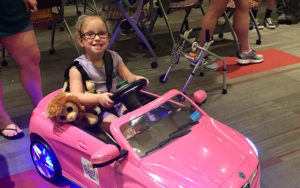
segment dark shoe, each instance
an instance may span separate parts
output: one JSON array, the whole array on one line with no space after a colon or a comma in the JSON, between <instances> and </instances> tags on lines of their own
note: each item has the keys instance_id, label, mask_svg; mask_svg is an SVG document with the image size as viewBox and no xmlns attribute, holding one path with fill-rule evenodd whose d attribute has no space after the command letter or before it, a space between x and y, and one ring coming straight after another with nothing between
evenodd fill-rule
<instances>
[{"instance_id":1,"label":"dark shoe","mask_svg":"<svg viewBox=\"0 0 300 188\"><path fill-rule=\"evenodd\" d=\"M277 22L280 24L285 24L287 20L287 18L285 13L283 13L279 15L277 19Z\"/></svg>"},{"instance_id":2,"label":"dark shoe","mask_svg":"<svg viewBox=\"0 0 300 188\"><path fill-rule=\"evenodd\" d=\"M287 17L286 24L290 25L291 24L296 24L298 22L295 14L288 14L290 13L286 14L286 19Z\"/></svg>"},{"instance_id":3,"label":"dark shoe","mask_svg":"<svg viewBox=\"0 0 300 188\"><path fill-rule=\"evenodd\" d=\"M279 24L288 24L288 25L292 24L296 24L298 21L297 17L295 15L287 13L288 14L283 13L282 14L278 16L277 21Z\"/></svg>"}]
</instances>

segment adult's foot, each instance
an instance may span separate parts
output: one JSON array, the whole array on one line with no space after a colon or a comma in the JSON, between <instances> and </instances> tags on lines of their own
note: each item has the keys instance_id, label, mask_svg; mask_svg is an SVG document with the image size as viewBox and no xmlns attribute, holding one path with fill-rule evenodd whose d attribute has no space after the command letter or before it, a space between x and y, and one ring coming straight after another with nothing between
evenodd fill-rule
<instances>
[{"instance_id":1,"label":"adult's foot","mask_svg":"<svg viewBox=\"0 0 300 188\"><path fill-rule=\"evenodd\" d=\"M22 138L24 135L23 131L16 125L16 124L13 123L9 124L4 128L0 130L1 135L7 139L15 139Z\"/></svg>"}]
</instances>

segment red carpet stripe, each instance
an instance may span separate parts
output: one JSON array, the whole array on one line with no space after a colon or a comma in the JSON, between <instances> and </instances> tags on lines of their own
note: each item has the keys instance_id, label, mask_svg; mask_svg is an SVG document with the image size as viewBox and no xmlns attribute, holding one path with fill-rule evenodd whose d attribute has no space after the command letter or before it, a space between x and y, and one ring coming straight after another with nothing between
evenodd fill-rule
<instances>
[{"instance_id":1,"label":"red carpet stripe","mask_svg":"<svg viewBox=\"0 0 300 188\"><path fill-rule=\"evenodd\" d=\"M237 64L237 57L230 57L224 58L226 62L227 68L227 77L231 79L232 79L261 72L273 69L298 63L300 63L300 58L276 49L269 49L260 51L256 52L264 55L264 60L262 63L256 64L241 65ZM218 62L221 68L223 63L219 62ZM221 74L224 72L221 70L217 71Z\"/></svg>"}]
</instances>

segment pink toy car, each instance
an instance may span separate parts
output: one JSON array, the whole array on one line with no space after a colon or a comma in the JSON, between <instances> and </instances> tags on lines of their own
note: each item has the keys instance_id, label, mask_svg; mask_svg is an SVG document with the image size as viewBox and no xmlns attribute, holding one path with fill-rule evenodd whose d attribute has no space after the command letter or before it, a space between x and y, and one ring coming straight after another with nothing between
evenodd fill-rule
<instances>
[{"instance_id":1,"label":"pink toy car","mask_svg":"<svg viewBox=\"0 0 300 188\"><path fill-rule=\"evenodd\" d=\"M152 187L197 187L212 188L219 187L230 188L259 188L260 172L257 150L251 141L236 131L208 116L195 102L201 102L207 97L204 91L195 92L193 101L178 90L172 90L161 96L141 90L146 83L139 81L121 87L113 99L124 103L127 108L128 112L112 123L110 134L104 131L99 126L86 129L81 129L71 124L65 124L59 127L53 125L51 121L47 118L46 109L48 103L60 90L54 92L45 97L33 111L30 122L31 156L39 174L47 180L53 182L63 176L82 187ZM132 135L123 135L121 131L123 126L132 128Z\"/></svg>"}]
</instances>

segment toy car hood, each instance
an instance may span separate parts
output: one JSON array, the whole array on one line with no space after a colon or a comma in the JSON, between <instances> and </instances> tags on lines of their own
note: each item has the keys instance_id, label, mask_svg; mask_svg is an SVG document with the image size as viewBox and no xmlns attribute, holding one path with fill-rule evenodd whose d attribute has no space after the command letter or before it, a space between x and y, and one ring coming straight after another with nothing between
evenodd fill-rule
<instances>
[{"instance_id":1,"label":"toy car hood","mask_svg":"<svg viewBox=\"0 0 300 188\"><path fill-rule=\"evenodd\" d=\"M257 155L244 136L231 128L215 120L209 116L199 108L190 99L186 98L202 115L198 123L190 128L191 130L189 133L170 142L166 145L141 158L137 157L131 157L135 150L124 142L123 148L130 150L129 154L129 158L134 164L138 165L142 172L161 184L167 187L241 187L245 184L245 180L249 179L259 164ZM112 124L113 130L118 130L118 127L131 119L138 117L175 96L181 92L171 90L156 100L142 107L137 111L131 112L116 120ZM137 163L135 159L139 161ZM116 138L118 139L117 133Z\"/></svg>"},{"instance_id":2,"label":"toy car hood","mask_svg":"<svg viewBox=\"0 0 300 188\"><path fill-rule=\"evenodd\" d=\"M223 132L217 132L206 126L202 126L199 124L194 126L192 130L189 134L178 139L158 151L148 155L142 159L140 166L144 173L150 176L157 181L164 185L164 182L169 182L165 185L169 187L172 181L174 185L180 185L183 187L201 187L204 185L212 185L209 187L219 187L230 179L235 179L235 184L237 181L239 171L245 174L248 179L256 169L252 168L258 165L258 160L252 149L244 138L240 135L235 135L235 137L240 137L241 143L236 143L237 138L232 139L232 135L227 135ZM223 126L222 124L210 118L206 118L202 124L217 126ZM241 185L231 185L229 186L237 187L242 185L246 181L239 177ZM246 149L242 151L238 150L242 147ZM178 148L181 148L179 152ZM170 181L170 178L174 179Z\"/></svg>"}]
</instances>

